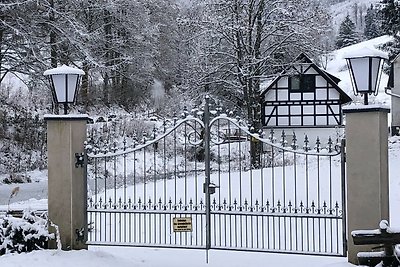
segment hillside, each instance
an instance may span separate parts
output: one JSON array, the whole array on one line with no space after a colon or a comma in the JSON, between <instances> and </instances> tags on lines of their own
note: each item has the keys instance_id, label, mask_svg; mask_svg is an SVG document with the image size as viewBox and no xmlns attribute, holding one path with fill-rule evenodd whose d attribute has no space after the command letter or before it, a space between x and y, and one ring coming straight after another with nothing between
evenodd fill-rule
<instances>
[{"instance_id":1,"label":"hillside","mask_svg":"<svg viewBox=\"0 0 400 267\"><path fill-rule=\"evenodd\" d=\"M367 8L372 4L374 5L379 3L382 0L347 0L342 2L333 4L330 6L330 10L332 18L332 24L334 29L338 29L340 24L348 14L351 18L356 25L359 30L364 28L364 17L366 13ZM357 11L356 8L354 8L357 7Z\"/></svg>"}]
</instances>

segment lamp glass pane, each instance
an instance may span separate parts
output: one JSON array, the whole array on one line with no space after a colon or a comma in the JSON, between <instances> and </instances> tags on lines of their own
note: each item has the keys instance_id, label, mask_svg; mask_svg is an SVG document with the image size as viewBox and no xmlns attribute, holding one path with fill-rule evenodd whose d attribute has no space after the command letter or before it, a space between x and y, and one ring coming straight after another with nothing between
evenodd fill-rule
<instances>
[{"instance_id":1,"label":"lamp glass pane","mask_svg":"<svg viewBox=\"0 0 400 267\"><path fill-rule=\"evenodd\" d=\"M79 76L75 74L68 74L68 101L66 102L71 103L73 103L74 102L77 85L78 79Z\"/></svg>"},{"instance_id":2,"label":"lamp glass pane","mask_svg":"<svg viewBox=\"0 0 400 267\"><path fill-rule=\"evenodd\" d=\"M350 58L350 64L352 69L353 77L356 88L357 91L363 93L368 92L369 90L368 76L369 70L369 58Z\"/></svg>"},{"instance_id":3,"label":"lamp glass pane","mask_svg":"<svg viewBox=\"0 0 400 267\"><path fill-rule=\"evenodd\" d=\"M52 79L55 91L56 99L57 102L60 103L65 103L66 101L66 96L65 83L66 75L62 74L55 74L51 75L51 79Z\"/></svg>"},{"instance_id":4,"label":"lamp glass pane","mask_svg":"<svg viewBox=\"0 0 400 267\"><path fill-rule=\"evenodd\" d=\"M371 70L371 87L372 92L375 92L377 88L377 83L379 76L378 76L380 68L380 64L381 60L380 58L372 58Z\"/></svg>"}]
</instances>

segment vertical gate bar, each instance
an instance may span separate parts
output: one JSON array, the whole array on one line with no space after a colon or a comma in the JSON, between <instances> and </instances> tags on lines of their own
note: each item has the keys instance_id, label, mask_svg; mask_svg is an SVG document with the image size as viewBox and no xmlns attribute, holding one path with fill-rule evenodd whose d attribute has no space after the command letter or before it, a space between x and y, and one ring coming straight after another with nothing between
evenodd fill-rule
<instances>
[{"instance_id":1,"label":"vertical gate bar","mask_svg":"<svg viewBox=\"0 0 400 267\"><path fill-rule=\"evenodd\" d=\"M136 200L136 150L134 150L133 155L133 209L136 210L136 205L137 201ZM133 219L133 227L134 225L133 238L134 242L136 242L136 232L137 234L136 228L137 230L136 223L136 214L134 214ZM133 147L136 148L136 141L134 141Z\"/></svg>"},{"instance_id":2,"label":"vertical gate bar","mask_svg":"<svg viewBox=\"0 0 400 267\"><path fill-rule=\"evenodd\" d=\"M153 144L153 187L154 185L153 191L154 189L153 196L153 210L156 210L157 208L157 163L157 155L156 153L158 149L158 140L157 142ZM157 222L156 224L157 218L155 213L153 216L154 220L153 225L154 223L154 239L153 243L156 244L157 242ZM156 130L154 127L153 134L153 139L156 139ZM158 234L161 235L161 233Z\"/></svg>"},{"instance_id":3,"label":"vertical gate bar","mask_svg":"<svg viewBox=\"0 0 400 267\"><path fill-rule=\"evenodd\" d=\"M104 199L105 209L107 206L107 200L108 202L107 197L107 174L108 176L107 169L107 157L104 157L104 173L103 171L104 175Z\"/></svg>"},{"instance_id":4,"label":"vertical gate bar","mask_svg":"<svg viewBox=\"0 0 400 267\"><path fill-rule=\"evenodd\" d=\"M169 240L169 244L172 244L172 238L173 234L172 233L168 236L170 237ZM172 215L170 212L169 217L169 223L173 222L172 221Z\"/></svg>"},{"instance_id":5,"label":"vertical gate bar","mask_svg":"<svg viewBox=\"0 0 400 267\"><path fill-rule=\"evenodd\" d=\"M187 199L188 195L187 194L187 144L188 140L186 140L187 136L187 122L185 122L184 125L184 134L185 138L184 147L184 185L184 203L183 201L184 206L184 210L187 210L187 203L188 205ZM188 243L187 237L188 238L187 234L185 234L185 243L186 247Z\"/></svg>"},{"instance_id":6,"label":"vertical gate bar","mask_svg":"<svg viewBox=\"0 0 400 267\"><path fill-rule=\"evenodd\" d=\"M297 155L295 151L294 153L294 187L295 185L294 194L294 213L297 213L297 209L299 205L297 202L297 188L298 190L297 181ZM294 219L294 228L295 226L294 235L294 240L293 240L295 244L295 250L299 249L298 248L297 231L298 233L298 223L297 225L298 220L296 219Z\"/></svg>"},{"instance_id":7,"label":"vertical gate bar","mask_svg":"<svg viewBox=\"0 0 400 267\"><path fill-rule=\"evenodd\" d=\"M342 138L341 143L341 148L340 146L341 152L341 180L342 186L341 184L342 198L342 224L343 252L344 257L347 253L347 239L346 226L347 228L346 221L347 220L346 213L346 182L345 184L346 178L346 140Z\"/></svg>"},{"instance_id":8,"label":"vertical gate bar","mask_svg":"<svg viewBox=\"0 0 400 267\"><path fill-rule=\"evenodd\" d=\"M98 169L97 163L98 159L96 158L94 158L94 165L95 189L95 193L94 191L95 197L94 207L95 209L94 220L93 227L95 227L91 230L95 233L96 233L97 227L99 227L100 235L100 241L101 239L101 213L99 222L97 221L97 217L98 211L97 213L98 203L97 197L98 193L98 180L97 167ZM94 234L95 240L93 241L97 241L97 235L98 234ZM99 208L101 208L100 206ZM101 200L101 197L100 198Z\"/></svg>"},{"instance_id":9,"label":"vertical gate bar","mask_svg":"<svg viewBox=\"0 0 400 267\"><path fill-rule=\"evenodd\" d=\"M316 207L317 209L317 213L320 214L321 212L321 196L320 192L321 190L320 185L321 187L320 176L320 166L321 162L320 159L320 155L317 155L317 194L317 198L318 202ZM318 244L319 250L317 251L321 251L321 234L322 236L321 229L321 218L317 219L318 223Z\"/></svg>"},{"instance_id":10,"label":"vertical gate bar","mask_svg":"<svg viewBox=\"0 0 400 267\"><path fill-rule=\"evenodd\" d=\"M164 137L163 140L163 173L164 171L163 178L163 198L162 207L160 207L160 210L166 210L167 200L167 173L166 150L166 137ZM164 220L164 243L167 244L167 218L166 214L163 216ZM164 119L163 128L163 132L165 135L166 131L166 122ZM160 221L162 216L160 214ZM161 239L161 233L160 235L160 241ZM161 221L160 223L160 228L161 226Z\"/></svg>"},{"instance_id":11,"label":"vertical gate bar","mask_svg":"<svg viewBox=\"0 0 400 267\"><path fill-rule=\"evenodd\" d=\"M153 208L156 209L157 199L157 175L157 157L158 141L155 143L153 143L153 188L154 192L153 193ZM153 138L156 139L156 131L154 128L154 133Z\"/></svg>"},{"instance_id":12,"label":"vertical gate bar","mask_svg":"<svg viewBox=\"0 0 400 267\"><path fill-rule=\"evenodd\" d=\"M124 186L124 203L126 206L127 200L127 161L126 163L127 154L124 153L123 156L123 170L124 174L123 176L124 182L123 180ZM126 151L126 140L124 140L123 145L123 151Z\"/></svg>"},{"instance_id":13,"label":"vertical gate bar","mask_svg":"<svg viewBox=\"0 0 400 267\"><path fill-rule=\"evenodd\" d=\"M224 246L227 247L227 224L226 220L227 222L227 217L226 212L224 215ZM224 211L225 213L226 211L226 207L224 207Z\"/></svg>"},{"instance_id":14,"label":"vertical gate bar","mask_svg":"<svg viewBox=\"0 0 400 267\"><path fill-rule=\"evenodd\" d=\"M218 162L218 186L222 187L221 186L221 161L220 144L220 136L219 138L220 132L220 119L218 119L217 122L217 129L218 143L217 148L218 146ZM222 241L222 233L221 218L221 214L219 217L219 243L221 247ZM218 191L218 201L217 206L218 204L218 210L221 211L221 191ZM218 115L220 115L219 112Z\"/></svg>"},{"instance_id":15,"label":"vertical gate bar","mask_svg":"<svg viewBox=\"0 0 400 267\"><path fill-rule=\"evenodd\" d=\"M210 131L209 124L210 120L209 107L209 96L206 96L205 100L204 123L204 134L205 168L205 181L204 185L206 213L206 250L209 250L211 247L211 210L210 212L211 207L210 190L209 192L210 186Z\"/></svg>"},{"instance_id":16,"label":"vertical gate bar","mask_svg":"<svg viewBox=\"0 0 400 267\"><path fill-rule=\"evenodd\" d=\"M136 149L135 151L134 149L133 155L133 202L134 206L135 206L137 202L136 201ZM136 141L134 141L133 147L136 148Z\"/></svg>"},{"instance_id":17,"label":"vertical gate bar","mask_svg":"<svg viewBox=\"0 0 400 267\"><path fill-rule=\"evenodd\" d=\"M99 231L99 240L101 243L102 239L102 213L100 210L99 215L99 225L98 223Z\"/></svg>"},{"instance_id":18,"label":"vertical gate bar","mask_svg":"<svg viewBox=\"0 0 400 267\"><path fill-rule=\"evenodd\" d=\"M283 207L282 213L286 213L286 204L287 206L286 199L286 193L287 189L286 184L286 166L285 151L283 148L282 153L282 161L283 178L282 176L283 184ZM284 244L284 249L287 250L286 234L286 230L287 226L286 223L286 219L287 218L283 217L283 232L284 240L283 238ZM285 146L285 143L282 144ZM285 139L285 136L284 137Z\"/></svg>"},{"instance_id":19,"label":"vertical gate bar","mask_svg":"<svg viewBox=\"0 0 400 267\"><path fill-rule=\"evenodd\" d=\"M174 205L177 205L177 169L177 156L176 135L176 129L174 129L174 135L173 133L174 139L173 145L174 153ZM175 127L177 122L177 118L174 118L174 127Z\"/></svg>"},{"instance_id":20,"label":"vertical gate bar","mask_svg":"<svg viewBox=\"0 0 400 267\"><path fill-rule=\"evenodd\" d=\"M232 188L231 171L231 144L232 143L228 142L228 185L229 203L230 208L232 205ZM228 132L232 131L231 130L231 123L232 122L228 121ZM239 159L241 157L240 153L239 155ZM231 210L231 209L232 208L228 209Z\"/></svg>"},{"instance_id":21,"label":"vertical gate bar","mask_svg":"<svg viewBox=\"0 0 400 267\"><path fill-rule=\"evenodd\" d=\"M117 157L115 156L112 157L113 161L113 176L114 180L113 189L114 194L114 198L113 200L115 206L117 202L117 162L116 164L117 160ZM115 152L114 148L113 151L114 152Z\"/></svg>"},{"instance_id":22,"label":"vertical gate bar","mask_svg":"<svg viewBox=\"0 0 400 267\"><path fill-rule=\"evenodd\" d=\"M213 229L214 235L214 247L218 246L217 245L217 217L219 222L220 218L220 215L216 213L215 214L216 208L216 200L214 197L213 204L214 202L213 207L214 212L213 215L213 219L214 225Z\"/></svg>"},{"instance_id":23,"label":"vertical gate bar","mask_svg":"<svg viewBox=\"0 0 400 267\"><path fill-rule=\"evenodd\" d=\"M113 226L112 221L112 213L111 211L107 213L109 213L109 242L112 242L112 224ZM110 196L110 201L109 206L110 206L109 208L111 209L111 198Z\"/></svg>"},{"instance_id":24,"label":"vertical gate bar","mask_svg":"<svg viewBox=\"0 0 400 267\"><path fill-rule=\"evenodd\" d=\"M231 211L232 211L232 193L231 166L231 144L232 143L228 142L228 189L227 187L228 193L228 210ZM229 227L230 225L229 234L229 241L231 248L233 244L234 235L236 234L236 228L233 229L235 229L233 232L235 234L232 234L232 215L230 213L229 218ZM231 132L231 123L232 122L228 121L228 132ZM240 159L240 154L239 157Z\"/></svg>"},{"instance_id":25,"label":"vertical gate bar","mask_svg":"<svg viewBox=\"0 0 400 267\"><path fill-rule=\"evenodd\" d=\"M333 182L332 175L332 156L329 156L329 160L330 176L330 187L329 196L330 194L329 201L329 215L332 215L333 207L333 195L332 197L333 191L333 187L332 180ZM333 219L330 219L330 226L331 224L330 231L330 241L331 253L333 253L333 224L332 226Z\"/></svg>"},{"instance_id":26,"label":"vertical gate bar","mask_svg":"<svg viewBox=\"0 0 400 267\"><path fill-rule=\"evenodd\" d=\"M149 219L148 220L149 225L148 226L149 231L148 229L149 235L149 241L147 242L152 243L152 228L151 225L152 215L150 212L148 215ZM149 210L151 209L150 206L150 201L149 204ZM155 232L154 234L153 236L155 236Z\"/></svg>"},{"instance_id":27,"label":"vertical gate bar","mask_svg":"<svg viewBox=\"0 0 400 267\"><path fill-rule=\"evenodd\" d=\"M195 154L194 163L194 172L195 178L194 176L195 182L194 193L195 195L193 205L194 203L194 210L197 210L197 208L196 208L199 202L198 197L198 172L197 159L196 155L198 152L199 148L197 144L198 140L197 139L198 135L196 134L194 136L195 139L194 142L196 144L194 147ZM198 133L197 124L199 123L195 122L194 127L194 129L195 133ZM196 240L196 244L197 246L197 242ZM196 223L197 226L197 221ZM197 220L197 216L196 219ZM197 234L197 231L196 232Z\"/></svg>"},{"instance_id":28,"label":"vertical gate bar","mask_svg":"<svg viewBox=\"0 0 400 267\"><path fill-rule=\"evenodd\" d=\"M187 136L187 124L185 121L184 128L185 141L184 144L184 174L185 172L184 181L184 201L185 209L186 211L187 199L187 141L189 140L186 140Z\"/></svg>"},{"instance_id":29,"label":"vertical gate bar","mask_svg":"<svg viewBox=\"0 0 400 267\"><path fill-rule=\"evenodd\" d=\"M241 160L239 160L239 206L240 212L242 209L242 171ZM241 147L241 142L239 142L238 145L239 156L240 158L242 154ZM242 131L240 128L239 133L240 131L240 135L242 135Z\"/></svg>"},{"instance_id":30,"label":"vertical gate bar","mask_svg":"<svg viewBox=\"0 0 400 267\"><path fill-rule=\"evenodd\" d=\"M250 171L249 175L250 181L250 207L249 211L252 212L253 212L253 169L257 168L251 163L258 161L257 160L256 158L254 162L253 155L254 157L253 153L250 153ZM250 242L251 242L251 248L253 248L253 216L250 215L250 235L246 237L246 240ZM252 144L253 140L252 140L251 141L250 146L256 146ZM258 141L258 139L256 139L253 141ZM251 137L251 139L255 138L253 137ZM255 154L259 153L257 152L257 150ZM254 148L255 150L258 148Z\"/></svg>"},{"instance_id":31,"label":"vertical gate bar","mask_svg":"<svg viewBox=\"0 0 400 267\"><path fill-rule=\"evenodd\" d=\"M305 205L306 213L309 214L309 172L308 167L309 169L308 160L308 156L306 153L305 158L306 164L305 168L306 174L306 201ZM310 219L306 218L306 226L307 246L307 251L310 251L310 244L309 239L310 235L309 228L309 220Z\"/></svg>"},{"instance_id":32,"label":"vertical gate bar","mask_svg":"<svg viewBox=\"0 0 400 267\"><path fill-rule=\"evenodd\" d=\"M275 148L274 146L271 146L271 183L272 195L272 199L270 205L272 210L275 209L275 150L274 152ZM273 217L271 218L272 230L272 237L271 235L272 241L272 246L274 250L275 248L275 218Z\"/></svg>"},{"instance_id":33,"label":"vertical gate bar","mask_svg":"<svg viewBox=\"0 0 400 267\"><path fill-rule=\"evenodd\" d=\"M263 153L263 149L264 143L262 142L260 142L262 154L261 155L260 181L261 186L260 191L261 195L260 200L261 198L260 207L260 211L261 213L264 212L264 190L265 192L264 185L264 172L263 168L264 168L265 157L265 153ZM261 240L262 244L261 248L264 249L264 215L261 215Z\"/></svg>"},{"instance_id":34,"label":"vertical gate bar","mask_svg":"<svg viewBox=\"0 0 400 267\"><path fill-rule=\"evenodd\" d=\"M274 152L275 147L273 146L271 146L271 182L272 196L271 203L270 203L272 208L276 207L275 206L275 150Z\"/></svg>"},{"instance_id":35,"label":"vertical gate bar","mask_svg":"<svg viewBox=\"0 0 400 267\"><path fill-rule=\"evenodd\" d=\"M146 147L147 146L143 147L143 201L142 199L143 205L143 210L146 210L147 200L147 185L146 187L147 181L147 177L146 172L147 174L146 167ZM143 213L143 236L143 241L145 244L147 239L146 222L146 213ZM147 139L145 138L144 137L145 140L144 144L146 144Z\"/></svg>"},{"instance_id":36,"label":"vertical gate bar","mask_svg":"<svg viewBox=\"0 0 400 267\"><path fill-rule=\"evenodd\" d=\"M114 201L113 206L114 204L114 210L117 208L117 180L117 163L116 165L117 157L115 156L113 157L114 169ZM117 235L117 213L118 212L114 211L114 238L114 239L116 243ZM115 144L113 148L113 152L115 152L115 148L114 150Z\"/></svg>"},{"instance_id":37,"label":"vertical gate bar","mask_svg":"<svg viewBox=\"0 0 400 267\"><path fill-rule=\"evenodd\" d=\"M108 204L107 195L107 172L106 174L107 167L106 169L107 161L107 157L105 157L104 160L104 209L107 209L107 202ZM104 221L104 225L105 241L107 241L107 215L105 212Z\"/></svg>"},{"instance_id":38,"label":"vertical gate bar","mask_svg":"<svg viewBox=\"0 0 400 267\"><path fill-rule=\"evenodd\" d=\"M94 202L95 204L95 208L98 203L98 198L97 200L99 190L98 187L98 158L94 158L94 188L95 188L94 191L95 202Z\"/></svg>"},{"instance_id":39,"label":"vertical gate bar","mask_svg":"<svg viewBox=\"0 0 400 267\"><path fill-rule=\"evenodd\" d=\"M282 149L282 184L283 202L282 204L283 208L283 213L286 206L286 174L285 151L286 150Z\"/></svg>"},{"instance_id":40,"label":"vertical gate bar","mask_svg":"<svg viewBox=\"0 0 400 267\"><path fill-rule=\"evenodd\" d=\"M126 160L127 154L124 153L123 156L123 160L124 182L124 202L124 209L127 209L127 173L126 164L127 166ZM128 241L127 240L126 238L127 232L127 217L126 219L127 213L124 213L124 242ZM124 145L123 149L125 152L126 148L126 140L124 140L123 145Z\"/></svg>"}]
</instances>

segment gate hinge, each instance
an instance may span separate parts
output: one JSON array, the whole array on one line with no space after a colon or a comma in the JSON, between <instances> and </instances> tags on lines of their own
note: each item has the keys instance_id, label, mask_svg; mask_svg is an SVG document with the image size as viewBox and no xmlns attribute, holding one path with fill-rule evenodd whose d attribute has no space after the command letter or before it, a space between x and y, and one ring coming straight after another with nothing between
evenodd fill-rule
<instances>
[{"instance_id":1,"label":"gate hinge","mask_svg":"<svg viewBox=\"0 0 400 267\"><path fill-rule=\"evenodd\" d=\"M84 167L84 154L82 153L75 153L75 166L76 168L80 167Z\"/></svg>"}]
</instances>

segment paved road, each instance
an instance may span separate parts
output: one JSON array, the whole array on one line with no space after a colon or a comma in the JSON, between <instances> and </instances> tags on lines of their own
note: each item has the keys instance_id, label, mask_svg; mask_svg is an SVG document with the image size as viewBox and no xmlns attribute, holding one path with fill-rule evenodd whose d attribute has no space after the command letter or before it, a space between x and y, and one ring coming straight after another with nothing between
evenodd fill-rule
<instances>
[{"instance_id":1,"label":"paved road","mask_svg":"<svg viewBox=\"0 0 400 267\"><path fill-rule=\"evenodd\" d=\"M47 198L48 191L47 190L47 181L40 181L38 182L27 183L19 184L13 184L9 185L5 184L0 184L0 205L7 205L10 195L15 187L19 187L19 191L17 195L11 198L10 204L21 201L28 200L32 198L39 199L37 200Z\"/></svg>"}]
</instances>

